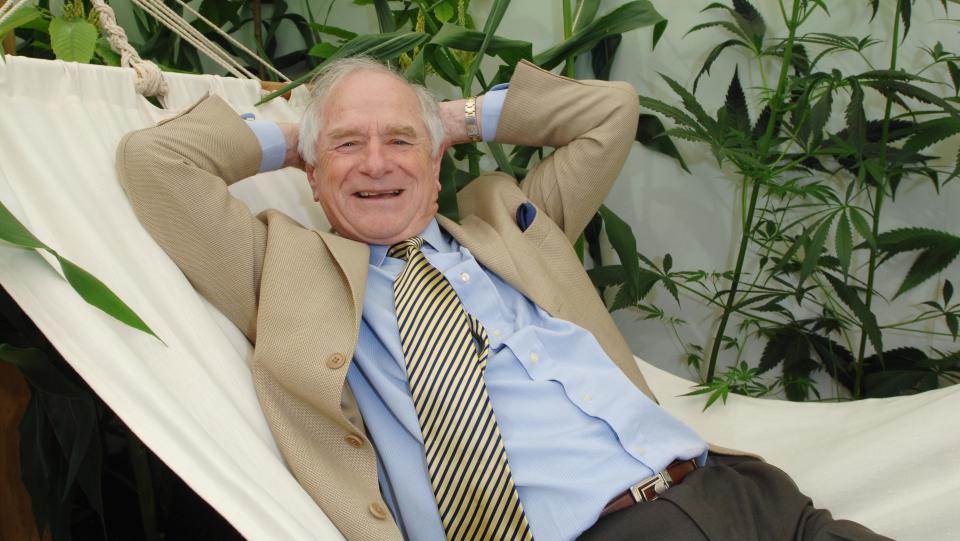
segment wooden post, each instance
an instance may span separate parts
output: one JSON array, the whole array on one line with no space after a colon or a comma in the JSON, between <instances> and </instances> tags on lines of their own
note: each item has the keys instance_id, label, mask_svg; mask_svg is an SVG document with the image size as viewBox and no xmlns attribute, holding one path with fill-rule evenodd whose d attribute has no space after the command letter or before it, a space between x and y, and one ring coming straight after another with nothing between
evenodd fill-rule
<instances>
[{"instance_id":1,"label":"wooden post","mask_svg":"<svg viewBox=\"0 0 960 541\"><path fill-rule=\"evenodd\" d=\"M31 510L31 502L22 482L20 468L20 443L19 424L28 402L30 393L26 383L17 369L4 362L0 362L0 539L35 541L39 540ZM44 538L49 540L49 532Z\"/></svg>"}]
</instances>

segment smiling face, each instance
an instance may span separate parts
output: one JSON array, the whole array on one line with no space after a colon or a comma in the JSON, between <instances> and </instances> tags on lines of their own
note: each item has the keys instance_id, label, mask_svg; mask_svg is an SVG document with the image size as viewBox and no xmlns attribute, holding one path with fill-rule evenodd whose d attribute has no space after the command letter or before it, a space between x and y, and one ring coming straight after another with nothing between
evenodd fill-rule
<instances>
[{"instance_id":1,"label":"smiling face","mask_svg":"<svg viewBox=\"0 0 960 541\"><path fill-rule=\"evenodd\" d=\"M392 244L420 234L438 211L440 152L431 157L431 142L414 93L403 81L384 73L362 71L350 75L338 83L323 105L320 133L316 143L316 166L306 165L306 171L315 199L320 202L331 225L342 236L370 244Z\"/></svg>"}]
</instances>

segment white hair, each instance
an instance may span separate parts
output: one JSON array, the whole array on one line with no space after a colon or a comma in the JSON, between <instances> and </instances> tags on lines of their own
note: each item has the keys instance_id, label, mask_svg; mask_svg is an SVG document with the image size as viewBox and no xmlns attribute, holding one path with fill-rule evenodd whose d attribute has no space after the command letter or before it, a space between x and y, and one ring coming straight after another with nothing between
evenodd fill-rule
<instances>
[{"instance_id":1,"label":"white hair","mask_svg":"<svg viewBox=\"0 0 960 541\"><path fill-rule=\"evenodd\" d=\"M301 119L298 148L300 155L307 164L316 166L316 146L321 130L321 117L324 104L338 83L353 74L360 72L374 72L389 75L406 84L414 93L417 99L420 113L431 143L431 153L435 158L439 151L444 137L442 121L436 99L430 91L421 85L412 83L389 67L367 56L357 56L333 61L319 71L310 84L310 99Z\"/></svg>"}]
</instances>

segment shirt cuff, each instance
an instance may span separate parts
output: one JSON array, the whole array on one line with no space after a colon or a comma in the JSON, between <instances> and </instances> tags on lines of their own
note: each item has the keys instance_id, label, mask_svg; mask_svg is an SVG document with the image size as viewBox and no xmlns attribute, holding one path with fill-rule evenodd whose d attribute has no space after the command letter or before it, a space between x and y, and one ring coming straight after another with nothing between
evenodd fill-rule
<instances>
[{"instance_id":1,"label":"shirt cuff","mask_svg":"<svg viewBox=\"0 0 960 541\"><path fill-rule=\"evenodd\" d=\"M280 169L283 165L286 153L286 140L279 126L275 122L248 120L247 124L253 132L260 144L262 154L258 173Z\"/></svg>"},{"instance_id":2,"label":"shirt cuff","mask_svg":"<svg viewBox=\"0 0 960 541\"><path fill-rule=\"evenodd\" d=\"M507 93L509 83L503 83L495 86L489 91L484 94L483 106L481 112L481 134L482 140L486 142L495 140L500 116Z\"/></svg>"}]
</instances>

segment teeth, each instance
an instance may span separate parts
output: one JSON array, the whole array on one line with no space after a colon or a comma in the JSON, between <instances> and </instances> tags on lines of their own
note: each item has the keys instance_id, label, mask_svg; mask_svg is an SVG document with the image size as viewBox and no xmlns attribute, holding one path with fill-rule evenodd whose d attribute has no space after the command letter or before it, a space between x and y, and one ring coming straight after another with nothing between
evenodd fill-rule
<instances>
[{"instance_id":1,"label":"teeth","mask_svg":"<svg viewBox=\"0 0 960 541\"><path fill-rule=\"evenodd\" d=\"M393 190L395 191L377 192L363 192L365 191L358 192L358 195L363 198L366 198L379 195L399 195L402 190Z\"/></svg>"}]
</instances>

